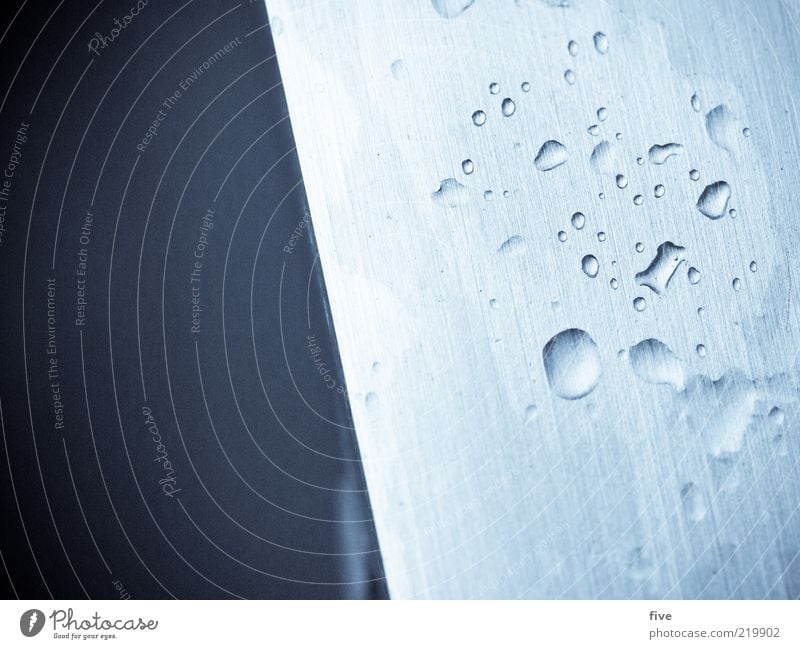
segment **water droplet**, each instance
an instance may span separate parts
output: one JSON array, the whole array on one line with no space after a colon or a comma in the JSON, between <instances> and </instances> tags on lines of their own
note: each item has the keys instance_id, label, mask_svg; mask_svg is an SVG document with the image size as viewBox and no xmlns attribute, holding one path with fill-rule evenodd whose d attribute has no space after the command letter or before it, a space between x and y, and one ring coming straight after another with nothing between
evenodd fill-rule
<instances>
[{"instance_id":1,"label":"water droplet","mask_svg":"<svg viewBox=\"0 0 800 649\"><path fill-rule=\"evenodd\" d=\"M684 253L686 248L667 241L658 246L656 254L648 267L635 275L636 282L653 290L656 294L661 295L667 288L674 274L678 268L685 260Z\"/></svg>"},{"instance_id":2,"label":"water droplet","mask_svg":"<svg viewBox=\"0 0 800 649\"><path fill-rule=\"evenodd\" d=\"M489 201L493 200L494 194L492 190L486 190L484 193L484 200Z\"/></svg>"},{"instance_id":3,"label":"water droplet","mask_svg":"<svg viewBox=\"0 0 800 649\"><path fill-rule=\"evenodd\" d=\"M567 151L563 144L555 140L548 140L540 148L534 160L534 164L539 171L545 172L556 168L567 162Z\"/></svg>"},{"instance_id":4,"label":"water droplet","mask_svg":"<svg viewBox=\"0 0 800 649\"><path fill-rule=\"evenodd\" d=\"M595 125L590 125L587 130L590 135L594 136L599 136L600 132L600 129L598 125L594 124Z\"/></svg>"},{"instance_id":5,"label":"water droplet","mask_svg":"<svg viewBox=\"0 0 800 649\"><path fill-rule=\"evenodd\" d=\"M568 69L564 72L564 76L563 74L565 80L568 84L572 85L574 84L576 80L575 73L572 69Z\"/></svg>"},{"instance_id":6,"label":"water droplet","mask_svg":"<svg viewBox=\"0 0 800 649\"><path fill-rule=\"evenodd\" d=\"M526 407L525 413L525 417L526 423L530 422L536 418L538 411L537 407L532 404Z\"/></svg>"},{"instance_id":7,"label":"water droplet","mask_svg":"<svg viewBox=\"0 0 800 649\"><path fill-rule=\"evenodd\" d=\"M476 110L472 115L472 119L473 123L477 126L482 126L486 121L486 116L485 112L481 110Z\"/></svg>"},{"instance_id":8,"label":"water droplet","mask_svg":"<svg viewBox=\"0 0 800 649\"><path fill-rule=\"evenodd\" d=\"M688 280L690 284L694 285L698 284L701 278L701 274L700 274L699 270L694 267L689 267L687 274Z\"/></svg>"},{"instance_id":9,"label":"water droplet","mask_svg":"<svg viewBox=\"0 0 800 649\"><path fill-rule=\"evenodd\" d=\"M757 270L757 264L755 261L751 261L749 265L749 270L750 268L751 272L756 272Z\"/></svg>"},{"instance_id":10,"label":"water droplet","mask_svg":"<svg viewBox=\"0 0 800 649\"><path fill-rule=\"evenodd\" d=\"M505 198L509 198L511 194L512 193L508 190L504 190L503 193L503 197Z\"/></svg>"},{"instance_id":11,"label":"water droplet","mask_svg":"<svg viewBox=\"0 0 800 649\"><path fill-rule=\"evenodd\" d=\"M448 178L441 181L439 189L431 194L432 200L436 203L443 207L454 207L464 205L470 196L466 187L453 178Z\"/></svg>"},{"instance_id":12,"label":"water droplet","mask_svg":"<svg viewBox=\"0 0 800 649\"><path fill-rule=\"evenodd\" d=\"M610 286L613 290L617 290L619 283L617 279L615 278L611 278L610 282Z\"/></svg>"},{"instance_id":13,"label":"water droplet","mask_svg":"<svg viewBox=\"0 0 800 649\"><path fill-rule=\"evenodd\" d=\"M607 35L604 33L599 31L594 34L593 39L594 45L597 52L601 54L606 54L608 50L609 46Z\"/></svg>"},{"instance_id":14,"label":"water droplet","mask_svg":"<svg viewBox=\"0 0 800 649\"><path fill-rule=\"evenodd\" d=\"M599 271L599 263L597 259L594 255L588 254L582 258L581 262L581 266L583 271L587 276L591 278L595 278Z\"/></svg>"},{"instance_id":15,"label":"water droplet","mask_svg":"<svg viewBox=\"0 0 800 649\"><path fill-rule=\"evenodd\" d=\"M632 369L639 379L652 384L667 384L679 391L683 390L686 380L686 376L682 364L669 347L659 340L652 338L641 341L629 349L629 358Z\"/></svg>"},{"instance_id":16,"label":"water droplet","mask_svg":"<svg viewBox=\"0 0 800 649\"><path fill-rule=\"evenodd\" d=\"M521 90L526 93L530 91L530 83L526 81L521 84Z\"/></svg>"},{"instance_id":17,"label":"water droplet","mask_svg":"<svg viewBox=\"0 0 800 649\"><path fill-rule=\"evenodd\" d=\"M633 203L638 206L638 205L642 205L643 201L643 196L640 194L636 194L633 199Z\"/></svg>"},{"instance_id":18,"label":"water droplet","mask_svg":"<svg viewBox=\"0 0 800 649\"><path fill-rule=\"evenodd\" d=\"M577 42L573 40L570 40L567 47L568 51L571 56L576 56L578 52L579 47Z\"/></svg>"},{"instance_id":19,"label":"water droplet","mask_svg":"<svg viewBox=\"0 0 800 649\"><path fill-rule=\"evenodd\" d=\"M665 192L665 188L663 184L659 184L654 187L654 197L659 198L663 196Z\"/></svg>"},{"instance_id":20,"label":"water droplet","mask_svg":"<svg viewBox=\"0 0 800 649\"><path fill-rule=\"evenodd\" d=\"M499 304L497 299L490 299L489 304L492 309L499 309Z\"/></svg>"},{"instance_id":21,"label":"water droplet","mask_svg":"<svg viewBox=\"0 0 800 649\"><path fill-rule=\"evenodd\" d=\"M641 242L637 242L635 245L635 249L637 253L642 253L644 250L644 244Z\"/></svg>"},{"instance_id":22,"label":"water droplet","mask_svg":"<svg viewBox=\"0 0 800 649\"><path fill-rule=\"evenodd\" d=\"M644 158L640 156L636 159L638 165L643 165L644 163Z\"/></svg>"},{"instance_id":23,"label":"water droplet","mask_svg":"<svg viewBox=\"0 0 800 649\"><path fill-rule=\"evenodd\" d=\"M391 63L391 73L395 80L400 80L405 78L405 70L403 61L401 59L397 59Z\"/></svg>"},{"instance_id":24,"label":"water droplet","mask_svg":"<svg viewBox=\"0 0 800 649\"><path fill-rule=\"evenodd\" d=\"M597 173L604 174L609 174L612 172L613 164L610 142L603 140L594 147L589 161Z\"/></svg>"},{"instance_id":25,"label":"water droplet","mask_svg":"<svg viewBox=\"0 0 800 649\"><path fill-rule=\"evenodd\" d=\"M706 349L705 345L699 343L696 347L696 353L697 353L699 357L704 358L706 355Z\"/></svg>"},{"instance_id":26,"label":"water droplet","mask_svg":"<svg viewBox=\"0 0 800 649\"><path fill-rule=\"evenodd\" d=\"M728 202L731 196L731 189L727 182L723 181L718 181L706 186L698 200L696 205L698 210L705 216L710 219L715 220L721 218L725 214Z\"/></svg>"},{"instance_id":27,"label":"water droplet","mask_svg":"<svg viewBox=\"0 0 800 649\"><path fill-rule=\"evenodd\" d=\"M769 420L773 425L777 427L781 427L784 423L785 417L784 413L781 408L775 406L769 411L768 416Z\"/></svg>"},{"instance_id":28,"label":"water droplet","mask_svg":"<svg viewBox=\"0 0 800 649\"><path fill-rule=\"evenodd\" d=\"M744 137L750 137L751 133L751 131L749 127L745 127L744 129L743 127L742 133Z\"/></svg>"},{"instance_id":29,"label":"water droplet","mask_svg":"<svg viewBox=\"0 0 800 649\"><path fill-rule=\"evenodd\" d=\"M524 240L520 235L513 235L501 244L501 245L498 249L498 253L508 256L516 256L522 254L526 248Z\"/></svg>"},{"instance_id":30,"label":"water droplet","mask_svg":"<svg viewBox=\"0 0 800 649\"><path fill-rule=\"evenodd\" d=\"M615 135L615 137L617 140L621 140L623 136L621 132L617 132Z\"/></svg>"},{"instance_id":31,"label":"water droplet","mask_svg":"<svg viewBox=\"0 0 800 649\"><path fill-rule=\"evenodd\" d=\"M515 113L516 107L514 101L510 98L505 98L502 103L501 109L504 116L509 117Z\"/></svg>"},{"instance_id":32,"label":"water droplet","mask_svg":"<svg viewBox=\"0 0 800 649\"><path fill-rule=\"evenodd\" d=\"M737 215L737 211L733 208L731 208L728 212L729 216L733 219L735 219Z\"/></svg>"},{"instance_id":33,"label":"water droplet","mask_svg":"<svg viewBox=\"0 0 800 649\"><path fill-rule=\"evenodd\" d=\"M738 132L735 122L735 117L726 104L722 104L715 107L706 114L705 121L706 131L714 144L728 152L732 149L733 142Z\"/></svg>"},{"instance_id":34,"label":"water droplet","mask_svg":"<svg viewBox=\"0 0 800 649\"><path fill-rule=\"evenodd\" d=\"M562 230L558 232L558 238L560 242L565 242L567 239L567 233Z\"/></svg>"},{"instance_id":35,"label":"water droplet","mask_svg":"<svg viewBox=\"0 0 800 649\"><path fill-rule=\"evenodd\" d=\"M684 147L680 144L672 142L665 144L654 144L648 151L648 158L651 164L658 165L662 165L670 158L674 156L682 155L684 151Z\"/></svg>"},{"instance_id":36,"label":"water droplet","mask_svg":"<svg viewBox=\"0 0 800 649\"><path fill-rule=\"evenodd\" d=\"M605 107L600 107L597 111L597 117L600 122L602 122L606 120L607 116L607 108Z\"/></svg>"},{"instance_id":37,"label":"water droplet","mask_svg":"<svg viewBox=\"0 0 800 649\"><path fill-rule=\"evenodd\" d=\"M641 297L638 297L633 300L633 307L637 312L641 312L645 310L647 305L645 298Z\"/></svg>"},{"instance_id":38,"label":"water droplet","mask_svg":"<svg viewBox=\"0 0 800 649\"><path fill-rule=\"evenodd\" d=\"M585 223L585 215L580 212L575 212L571 218L571 224L576 230L580 230L584 227Z\"/></svg>"},{"instance_id":39,"label":"water droplet","mask_svg":"<svg viewBox=\"0 0 800 649\"><path fill-rule=\"evenodd\" d=\"M699 171L697 169L693 169L689 171L689 176L692 181L696 181L699 179L700 175Z\"/></svg>"},{"instance_id":40,"label":"water droplet","mask_svg":"<svg viewBox=\"0 0 800 649\"><path fill-rule=\"evenodd\" d=\"M373 372L377 373L380 372L381 368L381 366L380 362L377 362L377 361L373 363L372 368Z\"/></svg>"},{"instance_id":41,"label":"water droplet","mask_svg":"<svg viewBox=\"0 0 800 649\"><path fill-rule=\"evenodd\" d=\"M704 498L701 489L691 482L685 484L681 491L681 498L684 514L689 521L696 523L701 521L706 517L707 510Z\"/></svg>"},{"instance_id":42,"label":"water droplet","mask_svg":"<svg viewBox=\"0 0 800 649\"><path fill-rule=\"evenodd\" d=\"M475 0L431 0L433 7L440 16L447 19L455 18L459 16L471 6Z\"/></svg>"},{"instance_id":43,"label":"water droplet","mask_svg":"<svg viewBox=\"0 0 800 649\"><path fill-rule=\"evenodd\" d=\"M701 306L702 307L698 307L697 312L698 316L703 316L704 312L705 314L705 309Z\"/></svg>"},{"instance_id":44,"label":"water droplet","mask_svg":"<svg viewBox=\"0 0 800 649\"><path fill-rule=\"evenodd\" d=\"M571 328L560 332L548 341L542 351L543 361L548 383L555 394L561 398L573 400L589 394L597 385L602 372L599 353L597 345L588 333L580 329Z\"/></svg>"},{"instance_id":45,"label":"water droplet","mask_svg":"<svg viewBox=\"0 0 800 649\"><path fill-rule=\"evenodd\" d=\"M693 94L691 98L691 105L692 109L696 112L700 112L701 108L700 100L697 94Z\"/></svg>"},{"instance_id":46,"label":"water droplet","mask_svg":"<svg viewBox=\"0 0 800 649\"><path fill-rule=\"evenodd\" d=\"M499 83L496 82L492 82L489 86L489 90L491 94L495 95L499 93L500 88Z\"/></svg>"},{"instance_id":47,"label":"water droplet","mask_svg":"<svg viewBox=\"0 0 800 649\"><path fill-rule=\"evenodd\" d=\"M378 404L378 395L374 392L368 392L365 397L365 406L368 411L376 411Z\"/></svg>"},{"instance_id":48,"label":"water droplet","mask_svg":"<svg viewBox=\"0 0 800 649\"><path fill-rule=\"evenodd\" d=\"M740 291L741 287L741 280L737 277L735 277L732 282L732 286L735 291Z\"/></svg>"},{"instance_id":49,"label":"water droplet","mask_svg":"<svg viewBox=\"0 0 800 649\"><path fill-rule=\"evenodd\" d=\"M474 164L471 159L464 159L461 164L463 172L467 175L473 173L474 169Z\"/></svg>"},{"instance_id":50,"label":"water droplet","mask_svg":"<svg viewBox=\"0 0 800 649\"><path fill-rule=\"evenodd\" d=\"M606 234L604 231L600 231L597 233L597 237L598 241L603 242L606 240Z\"/></svg>"},{"instance_id":51,"label":"water droplet","mask_svg":"<svg viewBox=\"0 0 800 649\"><path fill-rule=\"evenodd\" d=\"M601 199L601 200L605 198L605 196L604 192L600 192L598 195L599 199Z\"/></svg>"},{"instance_id":52,"label":"water droplet","mask_svg":"<svg viewBox=\"0 0 800 649\"><path fill-rule=\"evenodd\" d=\"M623 189L627 187L628 183L628 181L626 177L622 174L617 174L616 177L616 184L618 188Z\"/></svg>"}]
</instances>

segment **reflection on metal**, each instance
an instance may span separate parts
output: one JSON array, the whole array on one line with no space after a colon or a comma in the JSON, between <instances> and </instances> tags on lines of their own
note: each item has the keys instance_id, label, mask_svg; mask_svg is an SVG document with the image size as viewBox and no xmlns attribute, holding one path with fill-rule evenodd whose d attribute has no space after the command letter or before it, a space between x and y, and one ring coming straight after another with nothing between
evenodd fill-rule
<instances>
[{"instance_id":1,"label":"reflection on metal","mask_svg":"<svg viewBox=\"0 0 800 649\"><path fill-rule=\"evenodd\" d=\"M800 440L798 436L798 306L793 278L797 270L797 165L798 19L783 3L756 3L744 12L725 1L634 2L542 1L406 2L268 0L268 11L284 25L276 42L391 595L395 597L800 597Z\"/></svg>"}]
</instances>

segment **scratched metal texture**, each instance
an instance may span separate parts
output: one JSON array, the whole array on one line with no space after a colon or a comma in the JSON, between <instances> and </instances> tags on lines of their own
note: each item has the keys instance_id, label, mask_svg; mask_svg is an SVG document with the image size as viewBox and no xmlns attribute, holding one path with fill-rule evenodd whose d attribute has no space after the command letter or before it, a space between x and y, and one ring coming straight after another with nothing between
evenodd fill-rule
<instances>
[{"instance_id":1,"label":"scratched metal texture","mask_svg":"<svg viewBox=\"0 0 800 649\"><path fill-rule=\"evenodd\" d=\"M267 0L391 596L398 598L796 598L800 595L800 441L798 437L798 204L798 2L733 0L648 2L410 0L406 2ZM584 330L597 345L589 366L600 369L591 391L579 399L563 399L550 387L542 349L555 334L573 328ZM636 281L665 241L683 247L668 284L659 294ZM721 219L706 218L696 205L705 186L726 181L732 192ZM565 146L567 162L549 171L538 170L533 158L548 139ZM651 145L679 142L684 151L659 165L647 159ZM581 261L589 253L599 261L596 278L583 273ZM605 139L608 153L592 164L591 153ZM594 47L597 31L606 34L608 49ZM577 210L586 216L582 230L570 223ZM506 97L517 107L509 117L501 109ZM477 109L486 112L485 125L472 123ZM689 281L690 266L701 272L697 285ZM647 302L641 312L632 305L638 296Z\"/></svg>"}]
</instances>

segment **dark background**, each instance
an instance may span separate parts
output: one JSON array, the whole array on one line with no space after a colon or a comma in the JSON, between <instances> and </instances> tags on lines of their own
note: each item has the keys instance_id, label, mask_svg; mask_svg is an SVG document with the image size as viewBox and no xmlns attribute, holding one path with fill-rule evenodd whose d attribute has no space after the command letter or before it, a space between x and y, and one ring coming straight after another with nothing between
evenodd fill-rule
<instances>
[{"instance_id":1,"label":"dark background","mask_svg":"<svg viewBox=\"0 0 800 649\"><path fill-rule=\"evenodd\" d=\"M4 598L277 598L385 597L386 589L315 248L288 115L263 3L229 1L149 2L134 16L136 1L3 3L0 79L0 187L7 180L0 244L0 325L2 440L0 447L0 496L3 510L0 581ZM199 274L200 332L192 332L192 270L204 215L214 210ZM79 280L85 279L85 322L78 324ZM88 47L96 32L109 39L95 54ZM151 142L138 150L154 120L159 121ZM80 240L88 212L93 217L89 239ZM168 109L163 104L183 83L187 87ZM57 400L63 409L63 427L57 426ZM59 376L48 375L54 358Z\"/></svg>"}]
</instances>

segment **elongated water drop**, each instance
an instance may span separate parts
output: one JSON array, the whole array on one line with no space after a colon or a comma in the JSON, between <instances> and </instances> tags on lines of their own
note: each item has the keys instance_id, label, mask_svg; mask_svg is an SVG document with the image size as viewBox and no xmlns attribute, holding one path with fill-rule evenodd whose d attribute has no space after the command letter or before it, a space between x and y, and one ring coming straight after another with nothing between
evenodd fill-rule
<instances>
[{"instance_id":1,"label":"elongated water drop","mask_svg":"<svg viewBox=\"0 0 800 649\"><path fill-rule=\"evenodd\" d=\"M680 144L672 142L665 144L654 144L648 151L648 158L651 164L658 165L664 164L670 157L682 155L684 151L684 147Z\"/></svg>"},{"instance_id":2,"label":"elongated water drop","mask_svg":"<svg viewBox=\"0 0 800 649\"><path fill-rule=\"evenodd\" d=\"M548 341L542 350L543 362L548 383L555 394L562 398L572 400L580 398L590 393L597 385L602 372L599 350L596 343L585 330L571 328L560 332Z\"/></svg>"},{"instance_id":3,"label":"elongated water drop","mask_svg":"<svg viewBox=\"0 0 800 649\"><path fill-rule=\"evenodd\" d=\"M396 60L391 63L391 72L394 79L399 80L403 79L405 76L405 70L403 62L400 58Z\"/></svg>"},{"instance_id":4,"label":"elongated water drop","mask_svg":"<svg viewBox=\"0 0 800 649\"><path fill-rule=\"evenodd\" d=\"M471 7L475 0L432 0L432 6L441 17L447 19L452 19L459 16L470 7Z\"/></svg>"},{"instance_id":5,"label":"elongated water drop","mask_svg":"<svg viewBox=\"0 0 800 649\"><path fill-rule=\"evenodd\" d=\"M470 196L466 187L453 178L448 178L441 181L439 189L431 194L432 200L437 204L443 207L454 207L464 205Z\"/></svg>"},{"instance_id":6,"label":"elongated water drop","mask_svg":"<svg viewBox=\"0 0 800 649\"><path fill-rule=\"evenodd\" d=\"M607 108L603 107L599 107L597 111L597 115L598 121L602 122L606 120L607 116Z\"/></svg>"},{"instance_id":7,"label":"elongated water drop","mask_svg":"<svg viewBox=\"0 0 800 649\"><path fill-rule=\"evenodd\" d=\"M581 265L583 271L587 276L591 278L595 278L599 271L599 263L597 259L594 255L588 254L582 258Z\"/></svg>"},{"instance_id":8,"label":"elongated water drop","mask_svg":"<svg viewBox=\"0 0 800 649\"><path fill-rule=\"evenodd\" d=\"M603 140L594 147L590 159L590 163L596 172L602 174L610 174L613 170L613 163L611 145L607 140Z\"/></svg>"},{"instance_id":9,"label":"elongated water drop","mask_svg":"<svg viewBox=\"0 0 800 649\"><path fill-rule=\"evenodd\" d=\"M568 84L572 85L574 84L576 80L575 73L572 69L568 69L564 72L564 76L563 74L565 80Z\"/></svg>"},{"instance_id":10,"label":"elongated water drop","mask_svg":"<svg viewBox=\"0 0 800 649\"><path fill-rule=\"evenodd\" d=\"M632 368L637 377L646 382L654 384L667 384L679 391L683 390L686 380L686 376L682 364L666 344L656 339L650 338L641 341L629 349L629 359Z\"/></svg>"},{"instance_id":11,"label":"elongated water drop","mask_svg":"<svg viewBox=\"0 0 800 649\"><path fill-rule=\"evenodd\" d=\"M705 500L699 487L690 481L689 483L685 484L681 491L681 497L684 513L687 519L694 523L702 521L706 515L706 509Z\"/></svg>"},{"instance_id":12,"label":"elongated water drop","mask_svg":"<svg viewBox=\"0 0 800 649\"><path fill-rule=\"evenodd\" d=\"M680 265L685 261L685 248L668 241L658 245L656 254L648 267L634 276L638 284L649 288L660 296L667 288L670 281Z\"/></svg>"},{"instance_id":13,"label":"elongated water drop","mask_svg":"<svg viewBox=\"0 0 800 649\"><path fill-rule=\"evenodd\" d=\"M608 38L606 34L600 31L599 31L594 34L593 39L594 45L597 52L603 55L607 53L609 46Z\"/></svg>"},{"instance_id":14,"label":"elongated water drop","mask_svg":"<svg viewBox=\"0 0 800 649\"><path fill-rule=\"evenodd\" d=\"M516 256L522 254L525 250L526 246L523 238L519 235L515 235L510 237L505 241L501 245L498 249L498 253L508 256Z\"/></svg>"},{"instance_id":15,"label":"elongated water drop","mask_svg":"<svg viewBox=\"0 0 800 649\"><path fill-rule=\"evenodd\" d=\"M628 183L627 178L622 174L617 174L616 177L616 184L618 188L623 189L627 187Z\"/></svg>"},{"instance_id":16,"label":"elongated water drop","mask_svg":"<svg viewBox=\"0 0 800 649\"><path fill-rule=\"evenodd\" d=\"M737 277L735 277L732 282L732 286L735 291L740 291L741 287L741 280Z\"/></svg>"},{"instance_id":17,"label":"elongated water drop","mask_svg":"<svg viewBox=\"0 0 800 649\"><path fill-rule=\"evenodd\" d=\"M719 147L727 151L731 150L738 133L735 116L726 104L720 104L706 114L705 122L706 130L711 140Z\"/></svg>"},{"instance_id":18,"label":"elongated water drop","mask_svg":"<svg viewBox=\"0 0 800 649\"><path fill-rule=\"evenodd\" d=\"M577 42L573 40L570 40L567 47L568 51L571 56L576 56L578 52L579 47Z\"/></svg>"},{"instance_id":19,"label":"elongated water drop","mask_svg":"<svg viewBox=\"0 0 800 649\"><path fill-rule=\"evenodd\" d=\"M701 106L699 97L696 93L692 95L690 103L692 108L695 112L699 112L701 110Z\"/></svg>"},{"instance_id":20,"label":"elongated water drop","mask_svg":"<svg viewBox=\"0 0 800 649\"><path fill-rule=\"evenodd\" d=\"M728 183L724 181L717 181L706 186L699 198L696 205L698 210L705 216L710 219L715 220L721 218L725 214L728 202L731 196L731 189Z\"/></svg>"},{"instance_id":21,"label":"elongated water drop","mask_svg":"<svg viewBox=\"0 0 800 649\"><path fill-rule=\"evenodd\" d=\"M694 267L690 267L687 274L690 284L694 285L698 284L701 278L701 275L698 269Z\"/></svg>"},{"instance_id":22,"label":"elongated water drop","mask_svg":"<svg viewBox=\"0 0 800 649\"><path fill-rule=\"evenodd\" d=\"M547 140L540 148L534 160L534 164L539 171L545 172L556 168L564 164L567 160L567 151L563 144L556 140Z\"/></svg>"}]
</instances>

